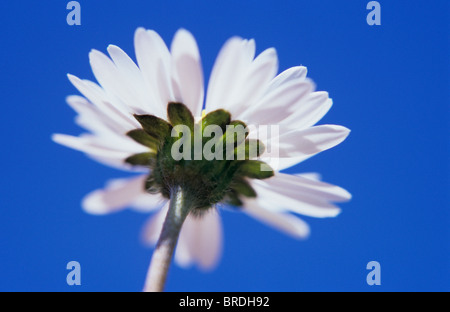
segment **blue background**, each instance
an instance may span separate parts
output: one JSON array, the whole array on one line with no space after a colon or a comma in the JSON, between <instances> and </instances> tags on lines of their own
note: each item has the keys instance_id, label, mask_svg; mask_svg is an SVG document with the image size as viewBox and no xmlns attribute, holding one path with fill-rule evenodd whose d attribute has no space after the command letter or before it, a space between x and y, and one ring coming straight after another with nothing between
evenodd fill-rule
<instances>
[{"instance_id":1,"label":"blue background","mask_svg":"<svg viewBox=\"0 0 450 312\"><path fill-rule=\"evenodd\" d=\"M191 30L198 42L207 78L221 45L232 35L255 38L258 52L273 46L278 50L281 70L301 64L309 68L308 74L317 84L319 90L327 90L334 101L334 106L321 122L345 125L353 131L343 144L294 167L290 172L320 172L325 180L348 189L353 195L352 201L341 205L344 213L333 219L304 218L312 227L312 236L304 241L294 240L239 213L222 211L225 233L224 255L217 269L210 273L172 266L167 286L168 291L450 291L449 208L449 1L381 1L381 26L367 26L367 1L134 1L81 1L81 26L67 26L67 1L1 1L0 6L0 64L1 108L0 119L2 178L0 182L0 291L141 291L152 251L141 244L138 235L148 216L130 211L99 217L86 214L80 208L81 198L90 191L103 186L106 180L129 175L91 161L82 154L60 146L49 140L52 133L78 134L82 131L72 122L75 114L65 103L66 95L78 93L65 77L67 72L93 80L87 53L94 48L105 52L108 44L117 44L134 58L133 35L138 26L156 30L168 44L179 27ZM66 285L66 264L72 260L80 261L82 270L82 286ZM381 286L368 286L366 265L371 259L381 263Z\"/></svg>"}]
</instances>

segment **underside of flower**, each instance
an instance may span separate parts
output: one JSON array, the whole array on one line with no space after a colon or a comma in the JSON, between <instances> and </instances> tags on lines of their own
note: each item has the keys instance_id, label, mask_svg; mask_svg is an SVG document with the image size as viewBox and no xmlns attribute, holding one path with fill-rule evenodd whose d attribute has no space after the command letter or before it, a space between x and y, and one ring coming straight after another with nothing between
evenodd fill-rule
<instances>
[{"instance_id":1,"label":"underside of flower","mask_svg":"<svg viewBox=\"0 0 450 312\"><path fill-rule=\"evenodd\" d=\"M145 190L150 193L161 193L164 197L169 199L172 191L178 187L184 190L187 195L194 214L199 214L221 201L235 206L242 206L241 196L256 197L256 191L248 184L248 179L265 179L274 175L273 169L263 162L254 159L264 152L264 145L259 140L247 138L249 131L246 125L242 121L232 120L229 112L221 109L209 113L196 123L190 111L183 103L168 103L167 112L169 122L152 115L133 115L143 128L129 131L127 135L137 142L149 148L148 152L132 155L124 161L134 166L149 167L150 173L145 184Z\"/></svg>"}]
</instances>

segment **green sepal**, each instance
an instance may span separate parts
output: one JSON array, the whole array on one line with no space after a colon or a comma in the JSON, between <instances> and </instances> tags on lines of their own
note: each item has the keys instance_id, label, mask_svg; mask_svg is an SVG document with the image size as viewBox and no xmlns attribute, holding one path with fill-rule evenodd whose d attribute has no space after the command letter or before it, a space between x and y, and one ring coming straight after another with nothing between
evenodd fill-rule
<instances>
[{"instance_id":1,"label":"green sepal","mask_svg":"<svg viewBox=\"0 0 450 312\"><path fill-rule=\"evenodd\" d=\"M236 127L241 125L244 130L245 139L247 137L249 133L249 129L248 129L246 124L243 122L239 120L233 120L229 123L228 127L232 126Z\"/></svg>"},{"instance_id":2,"label":"green sepal","mask_svg":"<svg viewBox=\"0 0 450 312\"><path fill-rule=\"evenodd\" d=\"M235 149L243 143L248 134L248 130L246 124L237 120L233 120L235 121L231 121L229 125L226 125L226 131L220 139L221 143L223 147L224 159L231 160L236 159L234 155L235 153ZM240 159L242 160L246 158Z\"/></svg>"},{"instance_id":3,"label":"green sepal","mask_svg":"<svg viewBox=\"0 0 450 312\"><path fill-rule=\"evenodd\" d=\"M231 190L225 195L224 200L227 204L234 206L239 207L243 206L243 202L239 199L239 196L237 192L233 190Z\"/></svg>"},{"instance_id":4,"label":"green sepal","mask_svg":"<svg viewBox=\"0 0 450 312\"><path fill-rule=\"evenodd\" d=\"M190 111L184 104L180 103L170 102L167 109L169 121L174 127L178 125L184 125L188 126L193 132L194 122L194 118L191 112Z\"/></svg>"},{"instance_id":5,"label":"green sepal","mask_svg":"<svg viewBox=\"0 0 450 312\"><path fill-rule=\"evenodd\" d=\"M235 148L244 142L248 134L248 129L246 129L246 125L242 122L238 121L233 121L228 125L226 127L226 131L224 135L225 137L225 142L233 142Z\"/></svg>"},{"instance_id":6,"label":"green sepal","mask_svg":"<svg viewBox=\"0 0 450 312\"><path fill-rule=\"evenodd\" d=\"M235 178L230 184L230 188L236 192L238 194L242 195L246 197L256 197L257 195L256 191L255 191L245 179L241 178Z\"/></svg>"},{"instance_id":7,"label":"green sepal","mask_svg":"<svg viewBox=\"0 0 450 312\"><path fill-rule=\"evenodd\" d=\"M205 116L202 119L202 127L203 129L210 125L216 125L220 127L221 127L222 131L226 131L226 125L230 124L231 118L231 117L230 113L222 109L218 109L209 113Z\"/></svg>"},{"instance_id":8,"label":"green sepal","mask_svg":"<svg viewBox=\"0 0 450 312\"><path fill-rule=\"evenodd\" d=\"M156 159L156 153L148 152L144 153L135 154L125 159L125 162L131 164L131 165L144 166L151 166L155 163Z\"/></svg>"},{"instance_id":9,"label":"green sepal","mask_svg":"<svg viewBox=\"0 0 450 312\"><path fill-rule=\"evenodd\" d=\"M235 153L236 159L243 160L238 158L244 156L246 160L258 157L262 154L263 154L265 150L265 146L260 140L254 139L247 139L244 144L239 145L235 150Z\"/></svg>"},{"instance_id":10,"label":"green sepal","mask_svg":"<svg viewBox=\"0 0 450 312\"><path fill-rule=\"evenodd\" d=\"M148 147L153 150L157 152L160 143L158 139L149 134L145 131L142 129L135 129L130 131L126 134L130 137L136 142Z\"/></svg>"},{"instance_id":11,"label":"green sepal","mask_svg":"<svg viewBox=\"0 0 450 312\"><path fill-rule=\"evenodd\" d=\"M168 122L162 119L152 115L134 115L134 116L148 134L154 137L159 140L161 140L168 136L170 136L172 127Z\"/></svg>"},{"instance_id":12,"label":"green sepal","mask_svg":"<svg viewBox=\"0 0 450 312\"><path fill-rule=\"evenodd\" d=\"M272 177L274 174L274 172L270 166L265 163L261 161L253 160L246 160L241 162L240 166L237 172L238 175L245 176L250 178L259 179L264 179Z\"/></svg>"},{"instance_id":13,"label":"green sepal","mask_svg":"<svg viewBox=\"0 0 450 312\"><path fill-rule=\"evenodd\" d=\"M160 188L158 187L158 183L156 183L155 179L151 173L147 178L145 182L145 191L151 194L156 194L160 192Z\"/></svg>"},{"instance_id":14,"label":"green sepal","mask_svg":"<svg viewBox=\"0 0 450 312\"><path fill-rule=\"evenodd\" d=\"M247 129L247 126L243 121L239 120L233 120L231 121L230 121L229 125L237 126L238 125L242 125L244 129Z\"/></svg>"}]
</instances>

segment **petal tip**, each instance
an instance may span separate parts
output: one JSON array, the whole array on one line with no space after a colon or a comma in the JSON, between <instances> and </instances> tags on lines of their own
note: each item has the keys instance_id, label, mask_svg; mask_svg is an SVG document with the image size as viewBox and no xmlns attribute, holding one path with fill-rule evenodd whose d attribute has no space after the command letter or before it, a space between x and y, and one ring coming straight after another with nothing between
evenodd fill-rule
<instances>
[{"instance_id":1,"label":"petal tip","mask_svg":"<svg viewBox=\"0 0 450 312\"><path fill-rule=\"evenodd\" d=\"M67 76L69 80L69 81L73 83L75 81L80 80L79 78L72 74L68 73L67 72Z\"/></svg>"},{"instance_id":2,"label":"petal tip","mask_svg":"<svg viewBox=\"0 0 450 312\"><path fill-rule=\"evenodd\" d=\"M98 192L94 191L84 197L81 204L83 211L90 214L95 215L104 215L108 213L109 212L111 212L103 206L100 202L100 195Z\"/></svg>"},{"instance_id":3,"label":"petal tip","mask_svg":"<svg viewBox=\"0 0 450 312\"><path fill-rule=\"evenodd\" d=\"M108 52L113 51L122 50L116 45L110 44L107 46L107 50Z\"/></svg>"},{"instance_id":4,"label":"petal tip","mask_svg":"<svg viewBox=\"0 0 450 312\"><path fill-rule=\"evenodd\" d=\"M346 201L350 201L352 198L353 197L351 193L344 189L342 189L343 191L343 196Z\"/></svg>"},{"instance_id":5,"label":"petal tip","mask_svg":"<svg viewBox=\"0 0 450 312\"><path fill-rule=\"evenodd\" d=\"M60 134L55 133L51 135L51 140L56 143L60 143L57 141L60 139L58 139L60 136Z\"/></svg>"},{"instance_id":6,"label":"petal tip","mask_svg":"<svg viewBox=\"0 0 450 312\"><path fill-rule=\"evenodd\" d=\"M351 131L349 128L342 126L344 135L345 135L344 139L348 137Z\"/></svg>"},{"instance_id":7,"label":"petal tip","mask_svg":"<svg viewBox=\"0 0 450 312\"><path fill-rule=\"evenodd\" d=\"M143 27L138 27L135 32L135 35L140 34L146 31L147 30Z\"/></svg>"},{"instance_id":8,"label":"petal tip","mask_svg":"<svg viewBox=\"0 0 450 312\"><path fill-rule=\"evenodd\" d=\"M91 49L88 56L89 56L89 59L91 62L97 58L101 58L105 56L103 53L98 50L95 49Z\"/></svg>"}]
</instances>

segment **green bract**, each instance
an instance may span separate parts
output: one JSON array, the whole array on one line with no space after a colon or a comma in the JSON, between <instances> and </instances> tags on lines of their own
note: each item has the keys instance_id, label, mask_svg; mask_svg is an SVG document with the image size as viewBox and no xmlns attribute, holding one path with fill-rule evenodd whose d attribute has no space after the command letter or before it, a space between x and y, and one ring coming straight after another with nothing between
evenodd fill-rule
<instances>
[{"instance_id":1,"label":"green bract","mask_svg":"<svg viewBox=\"0 0 450 312\"><path fill-rule=\"evenodd\" d=\"M149 148L148 152L133 155L124 160L131 165L148 167L150 172L145 185L146 192L155 193L161 193L164 197L169 198L172 189L179 187L183 189L195 212L200 212L211 207L215 204L222 201L237 206L242 206L241 196L250 197L256 197L256 193L248 182L248 178L257 179L264 179L273 176L274 172L267 164L253 159L264 152L264 146L259 140L247 139L248 129L242 121L232 120L230 114L224 110L217 110L209 113L196 123L189 109L183 103L169 103L167 110L169 122L152 115L134 115L143 128L130 131L126 134L137 142Z\"/></svg>"}]
</instances>

